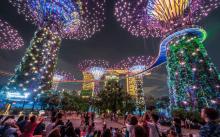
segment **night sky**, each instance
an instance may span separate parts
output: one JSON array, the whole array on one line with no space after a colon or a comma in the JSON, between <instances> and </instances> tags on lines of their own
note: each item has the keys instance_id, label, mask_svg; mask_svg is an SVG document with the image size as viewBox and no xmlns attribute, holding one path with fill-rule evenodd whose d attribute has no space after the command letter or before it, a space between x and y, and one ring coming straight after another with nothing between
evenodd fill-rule
<instances>
[{"instance_id":1,"label":"night sky","mask_svg":"<svg viewBox=\"0 0 220 137\"><path fill-rule=\"evenodd\" d=\"M125 30L124 31L116 21L113 15L113 8L115 0L107 0L106 15L107 18L105 22L105 26L102 31L95 34L92 38L85 40L63 40L61 48L59 55L58 65L58 69L70 72L74 74L76 78L81 79L81 74L77 68L77 64L81 61L85 59L103 59L108 60L112 64L119 62L120 60L129 56L137 56L141 55L150 56L157 56L159 44L162 39L148 38L150 39L137 38L131 35ZM0 71L14 72L15 67L19 63L21 59L24 54L25 50L29 45L29 43L34 34L37 29L37 27L30 22L26 22L23 15L18 15L16 9L9 4L7 0L1 0L0 5L0 17L8 22L18 30L25 41L25 46L19 50L13 51L0 50ZM208 17L204 19L198 24L204 27L208 34L208 37L204 44L205 44L209 55L212 59L219 71L220 69L220 44L219 40L220 36L220 8L212 12ZM152 76L147 77L144 82L145 88L145 92L149 92L158 95L163 95L167 94L166 75L165 64L152 73ZM8 77L4 77L0 76L0 85L4 85L7 81ZM67 85L68 88L72 87L72 85Z\"/></svg>"}]
</instances>

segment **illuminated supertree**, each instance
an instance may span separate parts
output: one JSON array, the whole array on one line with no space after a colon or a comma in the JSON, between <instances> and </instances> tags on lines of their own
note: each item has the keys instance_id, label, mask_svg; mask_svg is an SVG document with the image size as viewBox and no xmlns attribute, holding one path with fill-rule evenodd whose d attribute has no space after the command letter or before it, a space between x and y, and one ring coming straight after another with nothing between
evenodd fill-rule
<instances>
[{"instance_id":1,"label":"illuminated supertree","mask_svg":"<svg viewBox=\"0 0 220 137\"><path fill-rule=\"evenodd\" d=\"M100 30L103 26L104 18L104 0L96 0L92 1L88 0L9 0L12 5L18 9L18 13L25 15L26 20L30 21L39 27L27 50L25 55L22 60L20 64L17 68L14 76L10 80L8 84L5 88L4 93L11 92L21 92L18 94L23 94L26 92L31 92L32 97L40 91L50 90L52 86L52 81L57 59L58 54L60 47L61 42L61 38L74 39L85 39L91 37L95 32Z\"/></svg>"},{"instance_id":2,"label":"illuminated supertree","mask_svg":"<svg viewBox=\"0 0 220 137\"><path fill-rule=\"evenodd\" d=\"M200 108L211 105L211 99L217 98L220 94L220 79L217 71L207 54L207 53L202 43L206 38L206 32L195 24L210 13L210 11L216 9L220 4L219 0L147 0L139 0L135 1L123 0L118 0L115 6L115 15L123 28L125 28L134 35L143 37L154 36L154 37L163 36L163 40L160 45L160 50L157 60L147 69L151 69L167 61L168 82L171 104L173 107L180 106L185 102L193 108Z\"/></svg>"},{"instance_id":3,"label":"illuminated supertree","mask_svg":"<svg viewBox=\"0 0 220 137\"><path fill-rule=\"evenodd\" d=\"M1 18L0 21L0 49L16 50L17 49L23 46L24 44L24 42L22 38L18 32L18 31L13 28L10 24L5 21L4 22Z\"/></svg>"},{"instance_id":4,"label":"illuminated supertree","mask_svg":"<svg viewBox=\"0 0 220 137\"><path fill-rule=\"evenodd\" d=\"M72 75L72 74L67 72L61 71L56 70L53 77L53 85L52 89L57 90L58 87L60 82L70 81L75 80L74 75Z\"/></svg>"},{"instance_id":5,"label":"illuminated supertree","mask_svg":"<svg viewBox=\"0 0 220 137\"><path fill-rule=\"evenodd\" d=\"M146 70L147 70L150 65L154 62L154 58L150 56L149 57L143 56L135 56L131 57L127 57L129 58L123 60L115 66L118 68L125 69L127 69L128 70L130 78L128 79L132 81L132 80L136 81L134 82L135 83L131 82L136 85L130 85L128 86L133 86L135 90L136 94L136 101L138 110L140 111L144 109L144 100L143 83L143 78L144 74L138 74Z\"/></svg>"},{"instance_id":6,"label":"illuminated supertree","mask_svg":"<svg viewBox=\"0 0 220 137\"><path fill-rule=\"evenodd\" d=\"M99 81L106 72L106 70L109 66L109 62L104 60L97 60L93 59L95 60L85 60L79 64L79 67L82 72L87 72L93 75L93 76L95 83L95 87L94 92L97 93L99 89Z\"/></svg>"}]
</instances>

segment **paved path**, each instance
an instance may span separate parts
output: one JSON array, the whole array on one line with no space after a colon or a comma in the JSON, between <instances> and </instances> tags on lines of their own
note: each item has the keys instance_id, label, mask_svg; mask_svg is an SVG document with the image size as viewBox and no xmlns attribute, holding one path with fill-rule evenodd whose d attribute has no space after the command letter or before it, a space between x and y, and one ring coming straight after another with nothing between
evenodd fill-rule
<instances>
[{"instance_id":1,"label":"paved path","mask_svg":"<svg viewBox=\"0 0 220 137\"><path fill-rule=\"evenodd\" d=\"M118 122L111 121L107 119L106 122L107 128L113 127L111 128L117 128L122 129L122 128L126 126L121 123L123 123L122 121L124 120L121 120ZM183 129L183 135L185 136L189 136L187 135L191 134L195 135L192 137L199 137L198 134L198 130L195 130ZM95 126L96 130L102 130L103 126L103 120L100 118L96 118L94 122L95 122ZM74 117L68 118L67 116L67 119L70 119L73 123L74 127L80 127L80 125L81 121L79 117ZM161 130L164 131L165 131L170 127L161 126Z\"/></svg>"}]
</instances>

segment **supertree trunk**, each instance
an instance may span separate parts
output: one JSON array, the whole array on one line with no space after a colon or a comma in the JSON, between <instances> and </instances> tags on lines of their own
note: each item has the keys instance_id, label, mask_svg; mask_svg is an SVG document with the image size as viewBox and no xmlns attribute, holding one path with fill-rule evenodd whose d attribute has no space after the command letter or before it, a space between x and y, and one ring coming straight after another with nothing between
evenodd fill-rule
<instances>
[{"instance_id":1,"label":"supertree trunk","mask_svg":"<svg viewBox=\"0 0 220 137\"><path fill-rule=\"evenodd\" d=\"M143 84L143 76L137 76L135 77L136 83L136 102L138 110L141 116L141 111L143 111L145 107L144 95Z\"/></svg>"},{"instance_id":2,"label":"supertree trunk","mask_svg":"<svg viewBox=\"0 0 220 137\"><path fill-rule=\"evenodd\" d=\"M207 106L207 107L212 105L211 100L218 98L220 94L220 79L217 71L207 54L206 50L203 45L201 40L195 35L189 33L179 37L177 37L170 42L167 53L167 62L168 80L168 84L170 95L171 107L178 107L180 106L185 107L189 107L193 109L200 109Z\"/></svg>"},{"instance_id":3,"label":"supertree trunk","mask_svg":"<svg viewBox=\"0 0 220 137\"><path fill-rule=\"evenodd\" d=\"M3 91L5 93L6 97L10 99L15 98L26 98L27 100L32 99L37 94L41 91L43 91L51 89L54 70L56 65L58 50L59 52L61 42L61 38L56 35L48 28L46 27L41 29L40 29L36 32L34 37L31 42L21 62L18 66L15 71L15 73L11 78L9 82ZM17 97L15 96L18 95Z\"/></svg>"}]
</instances>

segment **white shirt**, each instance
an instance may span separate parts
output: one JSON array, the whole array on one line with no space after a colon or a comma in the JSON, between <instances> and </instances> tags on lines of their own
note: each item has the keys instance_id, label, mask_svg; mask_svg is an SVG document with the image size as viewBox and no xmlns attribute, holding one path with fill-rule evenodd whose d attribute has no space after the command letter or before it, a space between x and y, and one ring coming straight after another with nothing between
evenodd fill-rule
<instances>
[{"instance_id":1,"label":"white shirt","mask_svg":"<svg viewBox=\"0 0 220 137\"><path fill-rule=\"evenodd\" d=\"M55 123L51 123L49 124L48 124L46 128L46 131L47 137L55 125Z\"/></svg>"},{"instance_id":2,"label":"white shirt","mask_svg":"<svg viewBox=\"0 0 220 137\"><path fill-rule=\"evenodd\" d=\"M155 123L147 122L148 126L150 130L149 131L149 137L159 137L158 130L157 132L156 125L157 125L159 131L160 133L160 129L158 124L154 125L156 124Z\"/></svg>"}]
</instances>

